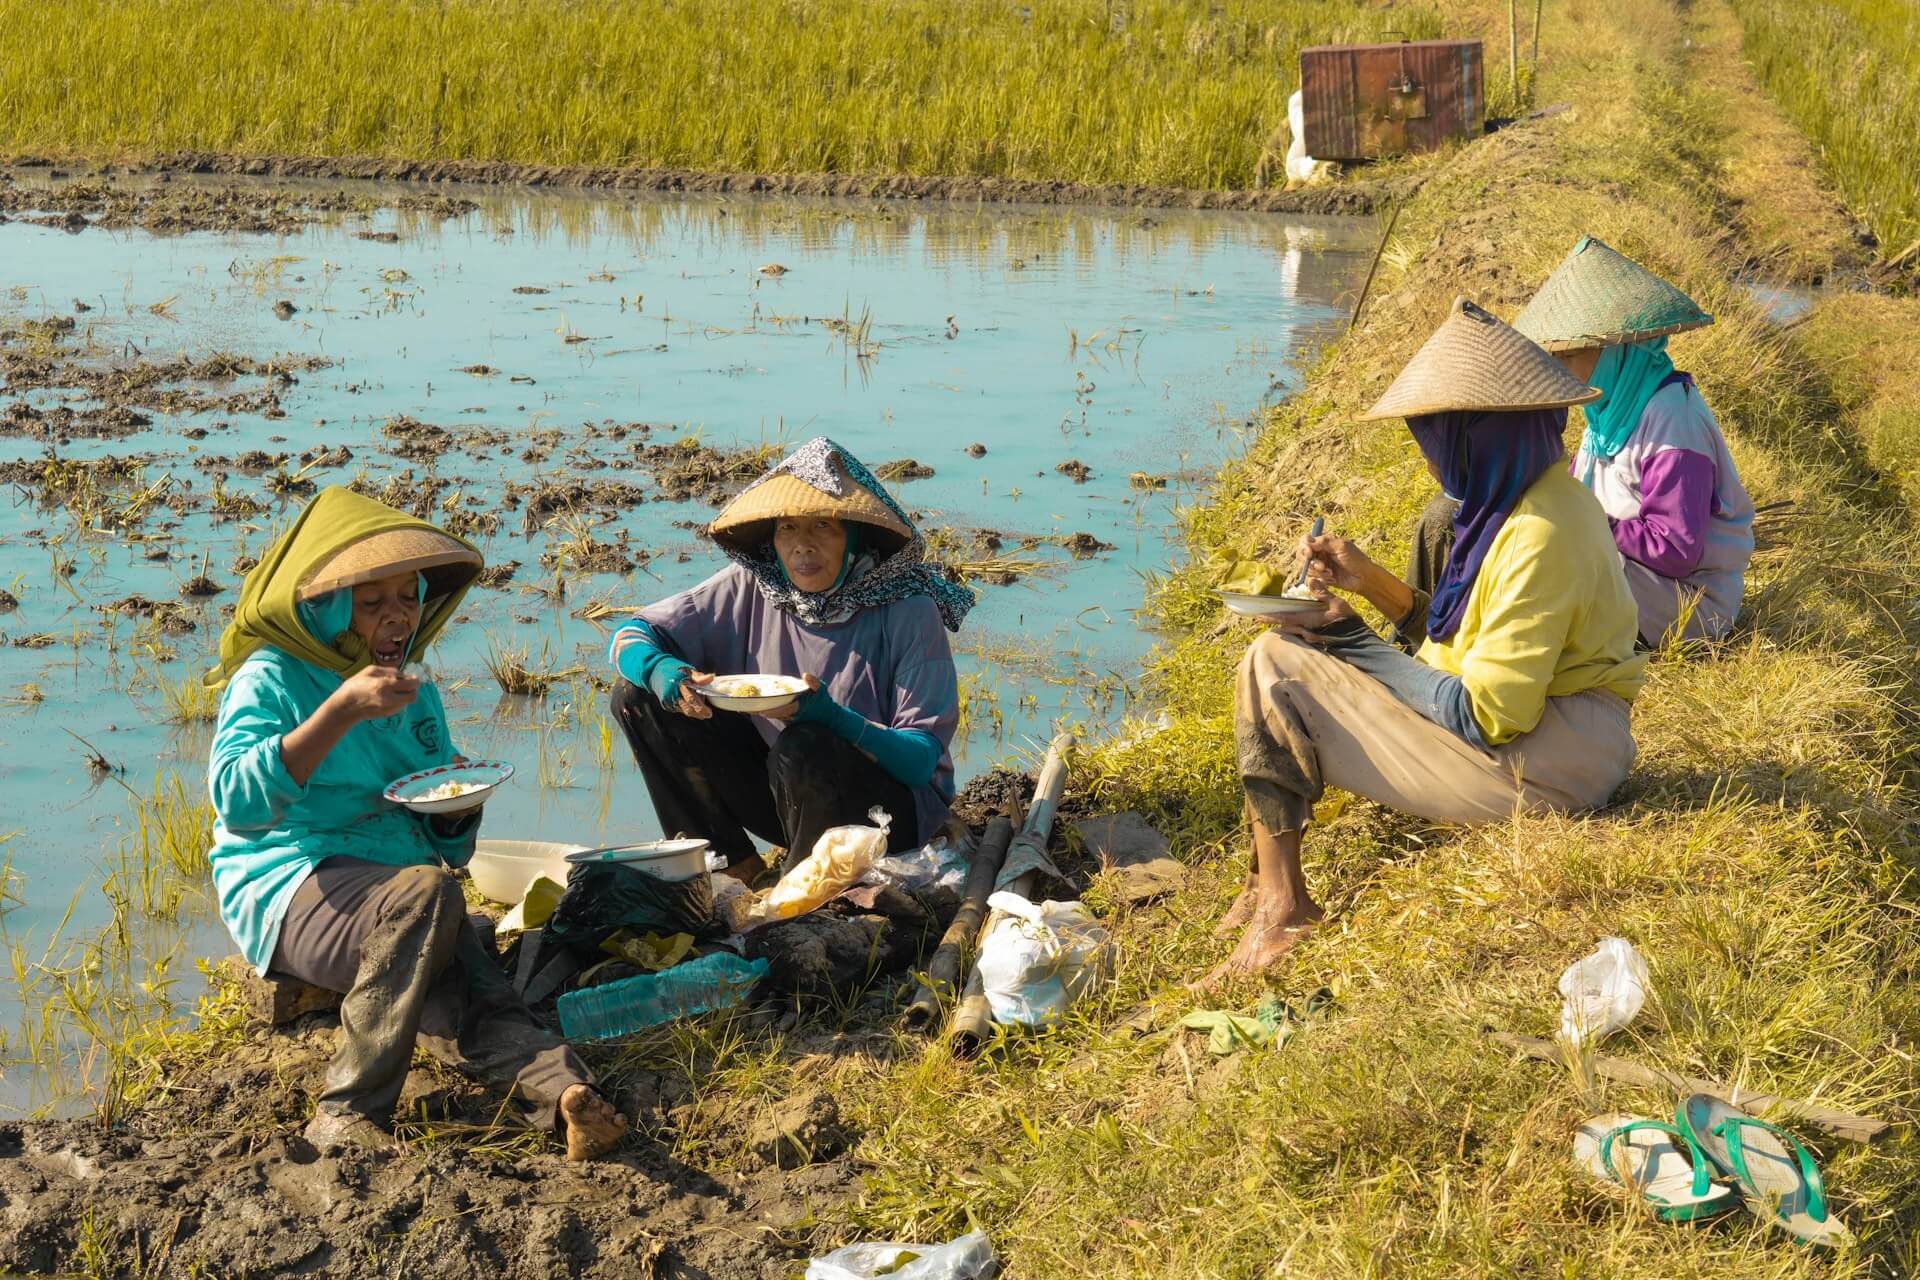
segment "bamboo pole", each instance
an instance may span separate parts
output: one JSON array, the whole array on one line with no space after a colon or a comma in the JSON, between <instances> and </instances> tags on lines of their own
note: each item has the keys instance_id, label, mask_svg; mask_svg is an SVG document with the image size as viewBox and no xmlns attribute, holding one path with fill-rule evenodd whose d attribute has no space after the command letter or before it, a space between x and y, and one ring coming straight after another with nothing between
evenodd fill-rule
<instances>
[{"instance_id":1,"label":"bamboo pole","mask_svg":"<svg viewBox=\"0 0 1920 1280\"><path fill-rule=\"evenodd\" d=\"M1885 1136L1892 1128L1889 1121L1857 1115L1788 1098L1743 1089L1710 1080L1686 1076L1607 1055L1593 1054L1588 1057L1595 1074L1627 1084L1664 1089L1684 1094L1710 1093L1746 1110L1760 1112L1776 1109L1843 1139L1869 1144ZM1488 1032L1490 1039L1529 1057L1566 1066L1566 1057L1561 1046L1552 1040L1500 1032Z\"/></svg>"},{"instance_id":2,"label":"bamboo pole","mask_svg":"<svg viewBox=\"0 0 1920 1280\"><path fill-rule=\"evenodd\" d=\"M955 997L963 962L974 943L987 910L986 904L1003 863L1014 831L1010 819L996 816L988 823L968 871L961 904L928 965L922 981L902 1015L903 1030L920 1031L929 1028L939 1016L943 1000Z\"/></svg>"},{"instance_id":3,"label":"bamboo pole","mask_svg":"<svg viewBox=\"0 0 1920 1280\"><path fill-rule=\"evenodd\" d=\"M1073 741L1072 735L1063 733L1053 739L1038 779L1035 794L1014 844L1032 844L1044 854L1067 778L1066 754ZM991 1034L991 1013L978 970L976 946L974 963L948 1035L955 1055L966 1059L976 1055ZM1031 897L1038 872L1030 871L1016 878L1007 889L1023 897ZM992 912L981 931L982 939L992 930L1001 913Z\"/></svg>"},{"instance_id":4,"label":"bamboo pole","mask_svg":"<svg viewBox=\"0 0 1920 1280\"><path fill-rule=\"evenodd\" d=\"M1508 0L1509 22L1509 61L1510 83L1514 104L1514 110L1517 115L1520 107L1517 74L1517 0Z\"/></svg>"},{"instance_id":5,"label":"bamboo pole","mask_svg":"<svg viewBox=\"0 0 1920 1280\"><path fill-rule=\"evenodd\" d=\"M1537 88L1540 34L1543 0L1536 0L1532 36L1532 48L1530 62L1529 100L1536 100Z\"/></svg>"}]
</instances>

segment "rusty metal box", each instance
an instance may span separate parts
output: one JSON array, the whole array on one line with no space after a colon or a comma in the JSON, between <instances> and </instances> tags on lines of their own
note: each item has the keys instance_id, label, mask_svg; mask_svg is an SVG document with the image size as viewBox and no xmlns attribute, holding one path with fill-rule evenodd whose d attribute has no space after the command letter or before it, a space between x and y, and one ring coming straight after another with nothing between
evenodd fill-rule
<instances>
[{"instance_id":1,"label":"rusty metal box","mask_svg":"<svg viewBox=\"0 0 1920 1280\"><path fill-rule=\"evenodd\" d=\"M1310 156L1324 160L1359 160L1400 153L1431 150L1448 141L1480 136L1484 126L1483 51L1479 40L1438 40L1381 44L1316 46L1301 50L1299 54L1304 115L1304 147Z\"/></svg>"}]
</instances>

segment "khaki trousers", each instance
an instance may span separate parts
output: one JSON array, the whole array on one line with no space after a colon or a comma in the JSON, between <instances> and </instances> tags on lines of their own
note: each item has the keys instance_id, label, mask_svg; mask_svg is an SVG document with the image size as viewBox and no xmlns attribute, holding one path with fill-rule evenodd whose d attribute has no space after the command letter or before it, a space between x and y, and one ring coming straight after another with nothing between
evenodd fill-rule
<instances>
[{"instance_id":1,"label":"khaki trousers","mask_svg":"<svg viewBox=\"0 0 1920 1280\"><path fill-rule=\"evenodd\" d=\"M1331 785L1427 820L1464 823L1498 822L1521 812L1585 810L1602 806L1626 776L1635 754L1627 702L1604 690L1548 699L1541 723L1533 730L1488 752L1480 750L1401 703L1383 684L1318 648L1270 631L1252 644L1239 667L1236 694L1236 736L1242 780L1253 813L1271 832L1303 828L1325 787Z\"/></svg>"}]
</instances>

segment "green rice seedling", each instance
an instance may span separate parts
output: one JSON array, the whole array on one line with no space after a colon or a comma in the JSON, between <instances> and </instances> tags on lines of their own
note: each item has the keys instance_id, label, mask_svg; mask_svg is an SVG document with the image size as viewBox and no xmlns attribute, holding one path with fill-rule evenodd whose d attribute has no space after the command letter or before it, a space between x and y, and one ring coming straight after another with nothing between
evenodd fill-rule
<instances>
[{"instance_id":1,"label":"green rice seedling","mask_svg":"<svg viewBox=\"0 0 1920 1280\"><path fill-rule=\"evenodd\" d=\"M1920 7L1907 0L1731 0L1745 30L1745 46L1765 87L1817 144L1823 161L1852 208L1874 228L1883 257L1920 269L1920 101Z\"/></svg>"},{"instance_id":2,"label":"green rice seedling","mask_svg":"<svg viewBox=\"0 0 1920 1280\"><path fill-rule=\"evenodd\" d=\"M220 700L220 689L208 687L198 675L190 675L178 681L163 681L160 687L169 723L186 724L211 722L217 716Z\"/></svg>"},{"instance_id":3,"label":"green rice seedling","mask_svg":"<svg viewBox=\"0 0 1920 1280\"><path fill-rule=\"evenodd\" d=\"M577 666L561 669L555 666L549 642L543 641L538 659L531 657L528 646L521 644L510 645L499 643L489 637L488 650L482 661L488 672L503 693L515 696L535 698L544 698L553 686L581 674L584 669Z\"/></svg>"},{"instance_id":4,"label":"green rice seedling","mask_svg":"<svg viewBox=\"0 0 1920 1280\"><path fill-rule=\"evenodd\" d=\"M1434 4L1367 6L1344 0L1154 0L1062 0L1022 6L995 0L879 0L837 7L804 0L726 0L695 6L591 0L556 7L527 0L309 0L280 7L265 24L245 0L92 0L51 9L29 0L0 3L0 149L15 152L212 150L807 173L957 175L1214 188L1249 186L1295 82L1299 47L1403 32L1416 40L1442 33Z\"/></svg>"}]
</instances>

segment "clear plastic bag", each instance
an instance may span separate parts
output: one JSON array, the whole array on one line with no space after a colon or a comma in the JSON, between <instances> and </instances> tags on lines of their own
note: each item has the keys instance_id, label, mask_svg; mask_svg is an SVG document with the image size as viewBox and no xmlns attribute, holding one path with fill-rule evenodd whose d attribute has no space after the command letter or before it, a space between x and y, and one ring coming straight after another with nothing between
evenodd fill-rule
<instances>
[{"instance_id":1,"label":"clear plastic bag","mask_svg":"<svg viewBox=\"0 0 1920 1280\"><path fill-rule=\"evenodd\" d=\"M1563 997L1560 1027L1561 1038L1575 1045L1595 1043L1629 1024L1645 1004L1649 975L1647 964L1630 942L1617 936L1602 939L1594 952L1567 968L1557 986Z\"/></svg>"},{"instance_id":2,"label":"clear plastic bag","mask_svg":"<svg viewBox=\"0 0 1920 1280\"><path fill-rule=\"evenodd\" d=\"M803 1280L869 1280L883 1276L893 1280L982 1280L997 1273L997 1262L986 1234L975 1231L940 1246L927 1246L889 1242L863 1243L845 1247L809 1262Z\"/></svg>"},{"instance_id":3,"label":"clear plastic bag","mask_svg":"<svg viewBox=\"0 0 1920 1280\"><path fill-rule=\"evenodd\" d=\"M891 819L887 812L875 806L868 815L874 826L840 826L822 832L809 856L785 874L757 905L755 912L755 922L789 919L813 910L854 885L886 853Z\"/></svg>"},{"instance_id":4,"label":"clear plastic bag","mask_svg":"<svg viewBox=\"0 0 1920 1280\"><path fill-rule=\"evenodd\" d=\"M862 883L887 883L909 891L924 892L940 888L950 888L958 892L963 888L969 870L969 858L963 851L952 847L943 836L913 852L879 858L862 878Z\"/></svg>"},{"instance_id":5,"label":"clear plastic bag","mask_svg":"<svg viewBox=\"0 0 1920 1280\"><path fill-rule=\"evenodd\" d=\"M1080 902L1049 901L1036 904L1016 894L1004 891L993 894L987 903L999 913L981 945L978 970L995 1022L1039 1025L1057 1020L1074 1002L1089 991L1106 972L1110 957L1109 934Z\"/></svg>"}]
</instances>

